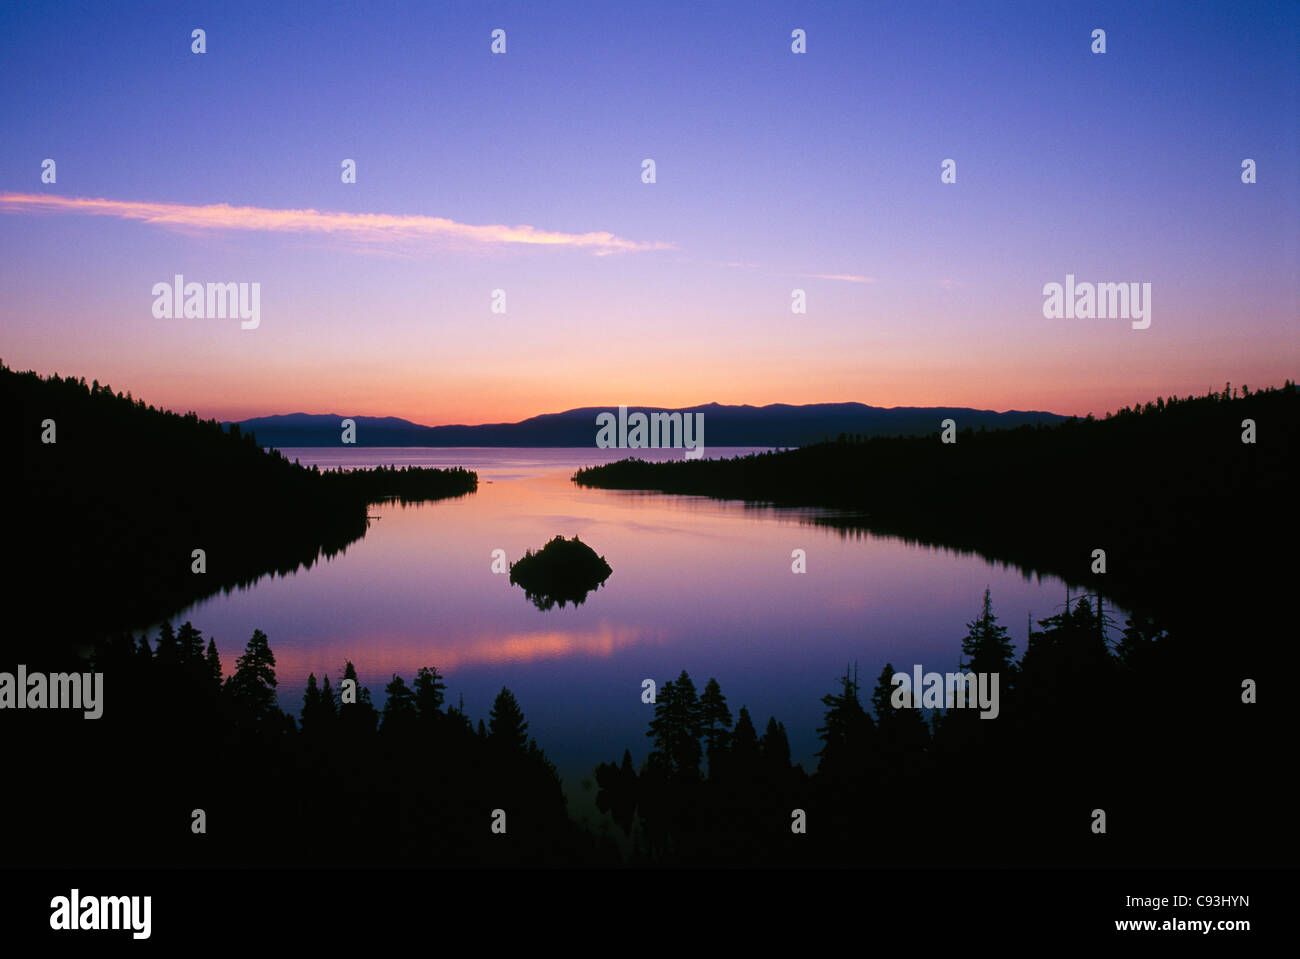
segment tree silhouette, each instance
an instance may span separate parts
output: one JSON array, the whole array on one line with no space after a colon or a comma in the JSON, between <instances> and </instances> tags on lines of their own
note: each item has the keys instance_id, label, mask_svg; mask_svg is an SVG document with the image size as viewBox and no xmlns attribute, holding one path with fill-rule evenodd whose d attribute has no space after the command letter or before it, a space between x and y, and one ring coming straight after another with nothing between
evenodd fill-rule
<instances>
[{"instance_id":1,"label":"tree silhouette","mask_svg":"<svg viewBox=\"0 0 1300 959\"><path fill-rule=\"evenodd\" d=\"M1113 663L1104 634L1104 624L1085 595L1071 609L1069 597L1062 612L1038 622L1043 629L1031 633L1019 671L1027 688L1024 698L1038 717L1088 714L1089 701L1099 686L1106 684Z\"/></svg>"},{"instance_id":2,"label":"tree silhouette","mask_svg":"<svg viewBox=\"0 0 1300 959\"><path fill-rule=\"evenodd\" d=\"M320 722L327 726L332 725L337 716L337 708L334 693L327 673L325 674L320 692L319 703L319 711L318 715Z\"/></svg>"},{"instance_id":3,"label":"tree silhouette","mask_svg":"<svg viewBox=\"0 0 1300 959\"><path fill-rule=\"evenodd\" d=\"M219 688L223 680L222 669L218 652L214 640L210 639L207 646L205 661L209 677Z\"/></svg>"},{"instance_id":4,"label":"tree silhouette","mask_svg":"<svg viewBox=\"0 0 1300 959\"><path fill-rule=\"evenodd\" d=\"M315 735L322 735L332 727L335 716L335 707L332 690L329 685L328 675L325 678L323 687L318 687L314 673L309 673L301 714L301 724L303 732Z\"/></svg>"},{"instance_id":5,"label":"tree silhouette","mask_svg":"<svg viewBox=\"0 0 1300 959\"><path fill-rule=\"evenodd\" d=\"M637 776L629 751L625 749L621 766L610 763L600 763L595 774L598 790L596 802L599 810L610 814L617 825L621 827L626 835L631 835L637 801Z\"/></svg>"},{"instance_id":6,"label":"tree silhouette","mask_svg":"<svg viewBox=\"0 0 1300 959\"><path fill-rule=\"evenodd\" d=\"M1154 623L1150 616L1139 613L1131 616L1123 632L1123 639L1116 645L1115 652L1122 664L1131 669L1139 671L1146 671L1154 661L1159 643L1165 632Z\"/></svg>"},{"instance_id":7,"label":"tree silhouette","mask_svg":"<svg viewBox=\"0 0 1300 959\"><path fill-rule=\"evenodd\" d=\"M764 766L772 776L783 777L791 770L790 748L787 734L784 725L778 722L774 717L770 717L765 732L758 745L761 758Z\"/></svg>"},{"instance_id":8,"label":"tree silhouette","mask_svg":"<svg viewBox=\"0 0 1300 959\"><path fill-rule=\"evenodd\" d=\"M648 733L654 741L651 757L662 766L669 777L681 781L691 782L699 780L702 755L701 738L704 732L703 710L687 671L683 670L677 680L665 683L656 699L654 714Z\"/></svg>"},{"instance_id":9,"label":"tree silhouette","mask_svg":"<svg viewBox=\"0 0 1300 959\"><path fill-rule=\"evenodd\" d=\"M739 711L727 756L726 769L729 775L744 781L753 776L759 767L760 755L757 733L750 714L743 704Z\"/></svg>"},{"instance_id":10,"label":"tree silhouette","mask_svg":"<svg viewBox=\"0 0 1300 959\"><path fill-rule=\"evenodd\" d=\"M430 720L441 710L444 700L445 684L435 667L420 667L413 685L415 705L422 720Z\"/></svg>"},{"instance_id":11,"label":"tree silhouette","mask_svg":"<svg viewBox=\"0 0 1300 959\"><path fill-rule=\"evenodd\" d=\"M301 728L305 732L316 728L316 720L320 707L320 693L314 672L309 674L304 694L301 715Z\"/></svg>"},{"instance_id":12,"label":"tree silhouette","mask_svg":"<svg viewBox=\"0 0 1300 959\"><path fill-rule=\"evenodd\" d=\"M489 715L488 734L489 740L505 748L521 752L526 750L528 741L526 733L528 726L521 709L513 693L504 686L495 699Z\"/></svg>"},{"instance_id":13,"label":"tree silhouette","mask_svg":"<svg viewBox=\"0 0 1300 959\"><path fill-rule=\"evenodd\" d=\"M894 708L891 697L896 688L891 681L896 669L888 662L881 673L871 698L878 734L879 747L891 769L898 775L903 775L921 768L925 753L930 744L930 731L918 708Z\"/></svg>"},{"instance_id":14,"label":"tree silhouette","mask_svg":"<svg viewBox=\"0 0 1300 959\"><path fill-rule=\"evenodd\" d=\"M181 627L176 637L177 659L183 663L191 663L201 661L205 651L201 633L187 620Z\"/></svg>"},{"instance_id":15,"label":"tree silhouette","mask_svg":"<svg viewBox=\"0 0 1300 959\"><path fill-rule=\"evenodd\" d=\"M967 624L968 633L962 642L962 652L967 661L961 664L961 669L981 673L1000 673L1000 688L1009 691L1013 684L1015 661L1013 646L1008 637L1006 628L999 625L992 611L990 591L987 587L984 594L982 612L977 619Z\"/></svg>"},{"instance_id":16,"label":"tree silhouette","mask_svg":"<svg viewBox=\"0 0 1300 959\"><path fill-rule=\"evenodd\" d=\"M383 709L381 730L386 733L401 733L407 731L417 716L415 699L411 689L407 686L401 676L393 674L392 679L386 687L386 701Z\"/></svg>"},{"instance_id":17,"label":"tree silhouette","mask_svg":"<svg viewBox=\"0 0 1300 959\"><path fill-rule=\"evenodd\" d=\"M277 711L275 703L275 690L277 683L274 670L275 658L269 646L266 634L259 630L255 630L246 647L245 653L237 659L235 672L225 684L233 701L243 708L256 721L264 721L272 717Z\"/></svg>"},{"instance_id":18,"label":"tree silhouette","mask_svg":"<svg viewBox=\"0 0 1300 959\"><path fill-rule=\"evenodd\" d=\"M175 631L169 622L164 622L160 627L154 650L154 659L165 666L169 666L179 661L177 640Z\"/></svg>"},{"instance_id":19,"label":"tree silhouette","mask_svg":"<svg viewBox=\"0 0 1300 959\"><path fill-rule=\"evenodd\" d=\"M839 679L841 690L839 694L827 694L821 699L826 708L824 725L816 730L824 746L817 754L819 758L818 772L831 777L855 776L861 772L863 759L872 747L874 724L860 702L856 665L851 676L847 667L844 676Z\"/></svg>"},{"instance_id":20,"label":"tree silhouette","mask_svg":"<svg viewBox=\"0 0 1300 959\"><path fill-rule=\"evenodd\" d=\"M294 464L277 451L262 449L252 433L152 407L106 388L86 387L79 379L14 372L0 362L0 445L6 450L5 477L18 480L15 501L27 504L9 522L12 541L25 543L26 562L10 579L16 595L29 595L34 609L60 598L64 582L77 581L80 602L63 614L75 622L66 639L85 632L106 635L141 622L158 623L216 591L247 585L268 572L286 573L334 553L366 533L366 504L388 495L422 499L461 495L476 489L477 476L465 470L387 470L320 473ZM41 444L39 433L28 428L36 411L74 429L76 443ZM191 551L201 543L210 562L205 576L191 574ZM183 661L189 650L177 650L170 634L163 638L162 662Z\"/></svg>"},{"instance_id":21,"label":"tree silhouette","mask_svg":"<svg viewBox=\"0 0 1300 959\"><path fill-rule=\"evenodd\" d=\"M705 739L705 750L709 766L709 773L711 777L715 774L716 762L728 746L733 719L719 684L715 678L710 678L700 699L701 714Z\"/></svg>"},{"instance_id":22,"label":"tree silhouette","mask_svg":"<svg viewBox=\"0 0 1300 959\"><path fill-rule=\"evenodd\" d=\"M364 736L375 731L380 716L373 705L370 691L360 684L357 671L353 663L349 659L345 664L339 694L339 727L347 735L354 738ZM356 702L347 702L344 697L345 693L343 686L350 680L356 687Z\"/></svg>"},{"instance_id":23,"label":"tree silhouette","mask_svg":"<svg viewBox=\"0 0 1300 959\"><path fill-rule=\"evenodd\" d=\"M998 624L992 609L990 589L985 589L980 616L967 624L967 635L962 642L963 660L958 663L961 670L997 677L1000 715L1004 717L1000 725L982 720L978 711L970 708L949 709L940 717L936 717L937 741L940 748L959 756L958 763L968 770L974 763L991 761L983 754L983 748L991 744L991 738L1005 731L1011 713L1015 711L1015 691L1019 670L1006 628Z\"/></svg>"}]
</instances>

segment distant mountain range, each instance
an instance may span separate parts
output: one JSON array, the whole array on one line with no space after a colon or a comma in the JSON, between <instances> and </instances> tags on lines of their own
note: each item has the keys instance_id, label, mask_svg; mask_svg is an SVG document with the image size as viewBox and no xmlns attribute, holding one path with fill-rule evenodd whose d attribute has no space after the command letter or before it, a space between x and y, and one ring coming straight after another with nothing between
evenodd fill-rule
<instances>
[{"instance_id":1,"label":"distant mountain range","mask_svg":"<svg viewBox=\"0 0 1300 959\"><path fill-rule=\"evenodd\" d=\"M859 403L838 403L801 405L775 404L759 407L712 404L679 409L678 412L704 414L704 446L801 446L845 433L871 436L914 435L937 432L942 419L953 418L959 431L966 428L1012 428L1026 424L1052 424L1068 418L1058 414L1038 411L996 411L943 407L874 407ZM603 412L617 413L617 407L588 407L532 417L519 422L476 425L424 426L399 418L296 413L240 420L240 431L254 431L260 445L276 447L340 446L344 417L356 421L356 446L381 447L594 447L597 415ZM628 412L675 412L658 407L628 407Z\"/></svg>"}]
</instances>

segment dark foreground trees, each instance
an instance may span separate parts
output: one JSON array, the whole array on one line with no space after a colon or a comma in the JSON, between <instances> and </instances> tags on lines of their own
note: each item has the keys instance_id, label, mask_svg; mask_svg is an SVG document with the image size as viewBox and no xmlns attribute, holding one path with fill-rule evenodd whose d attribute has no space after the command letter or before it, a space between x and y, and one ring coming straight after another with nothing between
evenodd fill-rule
<instances>
[{"instance_id":1,"label":"dark foreground trees","mask_svg":"<svg viewBox=\"0 0 1300 959\"><path fill-rule=\"evenodd\" d=\"M893 664L886 664L868 697L854 667L839 678L836 691L827 694L816 769L811 775L791 764L785 728L773 717L760 738L745 707L725 740L704 721L686 672L664 687L649 727L653 746L638 775L629 754L597 768L598 803L633 840L633 862L676 865L1009 866L1137 865L1269 862L1261 847L1239 844L1246 835L1268 835L1247 823L1208 825L1202 816L1240 801L1235 783L1209 764L1197 769L1198 741L1177 739L1179 716L1186 728L1243 729L1256 720L1229 683L1219 702L1191 704L1182 701L1176 679L1176 639L1138 616L1118 631L1097 596L1069 597L1059 613L1039 621L1018 661L987 593L950 670L998 673L997 718L982 718L980 708L898 708ZM1093 832L1094 809L1107 812L1107 833ZM707 700L725 703L719 685L710 679ZM696 761L703 747L709 755L706 771ZM1170 730L1153 745L1152 730ZM802 811L806 832L795 831Z\"/></svg>"},{"instance_id":2,"label":"dark foreground trees","mask_svg":"<svg viewBox=\"0 0 1300 959\"><path fill-rule=\"evenodd\" d=\"M445 685L435 668L422 668L410 683L394 675L382 714L349 661L335 676L308 677L299 724L276 704L275 658L266 635L256 630L230 676L223 679L215 646L188 622L177 631L165 624L153 644L124 635L98 648L90 668L104 674L107 706L97 721L66 710L6 711L5 750L17 767L42 770L4 801L12 834L5 859L16 866L400 866L447 867L596 864L613 861L613 852L570 820L557 771L534 741L525 737L527 722L513 693L503 688L492 709L492 733L481 737L461 709L443 707ZM504 812L505 834L491 832L495 809ZM204 811L206 834L192 831L193 812Z\"/></svg>"},{"instance_id":3,"label":"dark foreground trees","mask_svg":"<svg viewBox=\"0 0 1300 959\"><path fill-rule=\"evenodd\" d=\"M381 499L420 500L466 495L477 488L477 474L461 469L380 469L319 472L259 446L254 435L190 413L183 415L157 408L96 381L13 371L0 362L0 449L4 449L3 476L19 509L10 511L5 534L21 551L6 580L15 597L22 597L18 626L0 637L0 650L19 652L26 611L62 610L59 631L41 638L44 649L156 623L217 590L247 585L268 572L286 573L337 554L365 533L367 504ZM69 589L75 589L76 603L68 603Z\"/></svg>"},{"instance_id":4,"label":"dark foreground trees","mask_svg":"<svg viewBox=\"0 0 1300 959\"><path fill-rule=\"evenodd\" d=\"M1228 737L1253 721L1234 682L1220 702L1185 703L1171 636L1138 616L1116 631L1096 597L1080 596L1038 623L1018 661L1008 657L990 600L969 625L958 662L1000 666L998 716L984 720L977 708L899 709L893 666L887 663L869 692L851 667L827 695L815 771L792 763L787 728L773 716L756 725L745 704L734 715L719 682L711 678L700 696L686 671L660 689L649 730L650 752L638 771L629 751L596 769L597 804L628 838L629 863L695 865L1056 866L1258 862L1285 845L1261 845L1269 824L1237 819L1231 829L1206 826L1205 818L1237 801L1239 781L1214 762L1252 751L1206 755L1203 736L1148 741L1152 729L1210 729ZM92 666L107 677L108 708L93 722L72 711L15 710L5 717L6 755L14 770L34 770L7 797L10 861L27 865L579 865L617 862L611 846L570 821L556 771L533 738L518 698L502 688L485 723L445 704L445 684L434 668L421 669L411 681L393 675L381 713L350 661L332 676L308 676L300 723L277 707L274 657L267 636L257 631L224 679L214 644L188 623L160 629L153 643L124 636L97 649ZM1091 831L1095 808L1107 813L1107 834ZM191 816L202 809L207 833L191 831ZM505 815L505 834L490 831L497 809Z\"/></svg>"}]
</instances>

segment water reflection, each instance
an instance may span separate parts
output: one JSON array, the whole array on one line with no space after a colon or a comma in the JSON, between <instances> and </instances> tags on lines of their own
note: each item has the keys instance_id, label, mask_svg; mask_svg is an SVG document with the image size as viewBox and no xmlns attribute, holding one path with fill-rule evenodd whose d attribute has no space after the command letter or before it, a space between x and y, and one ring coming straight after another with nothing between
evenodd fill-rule
<instances>
[{"instance_id":1,"label":"water reflection","mask_svg":"<svg viewBox=\"0 0 1300 959\"><path fill-rule=\"evenodd\" d=\"M627 746L638 762L645 755L648 709L640 698L642 680L668 681L686 668L700 683L717 676L734 708L747 704L760 725L774 714L788 727L794 761L814 764L822 697L848 663L859 662L864 675L876 676L885 663L943 671L957 667L965 624L977 615L985 586L991 588L995 610L1022 651L1027 618L1051 616L1065 600L1064 583L952 551L825 524L836 515L824 510L753 507L703 498L577 488L568 480L574 469L610 458L619 451L578 450L332 451L289 453L326 468L342 457L401 465L461 465L480 471L480 489L472 496L426 504L377 503L366 537L328 562L199 603L182 615L215 639L228 672L255 627L267 632L277 659L280 704L297 714L308 672L337 681L345 660L352 660L379 706L393 673L410 680L421 666L436 666L446 675L450 702L462 695L469 714L483 717L502 684L513 689L537 737L571 785ZM493 565L494 550L516 557L559 534L593 543L617 572L585 603L538 612ZM806 553L806 574L791 571L795 549Z\"/></svg>"}]
</instances>

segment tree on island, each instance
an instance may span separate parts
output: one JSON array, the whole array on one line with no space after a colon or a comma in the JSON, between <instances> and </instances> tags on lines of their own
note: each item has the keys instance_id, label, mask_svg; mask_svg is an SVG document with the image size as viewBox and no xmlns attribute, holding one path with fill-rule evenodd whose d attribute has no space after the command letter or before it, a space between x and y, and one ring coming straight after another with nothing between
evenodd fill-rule
<instances>
[{"instance_id":1,"label":"tree on island","mask_svg":"<svg viewBox=\"0 0 1300 959\"><path fill-rule=\"evenodd\" d=\"M550 610L557 602L562 608L568 601L580 606L589 593L599 587L613 572L606 560L576 536L571 541L557 535L539 551L527 550L523 558L509 565L509 581L524 588L526 596L541 610Z\"/></svg>"}]
</instances>

